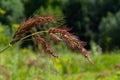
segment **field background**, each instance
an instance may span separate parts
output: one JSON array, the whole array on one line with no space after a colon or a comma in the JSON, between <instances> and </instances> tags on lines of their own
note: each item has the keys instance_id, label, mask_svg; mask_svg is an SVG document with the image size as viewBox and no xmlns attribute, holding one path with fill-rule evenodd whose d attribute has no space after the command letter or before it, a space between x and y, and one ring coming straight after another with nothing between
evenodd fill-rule
<instances>
[{"instance_id":1,"label":"field background","mask_svg":"<svg viewBox=\"0 0 120 80\"><path fill-rule=\"evenodd\" d=\"M86 60L83 56L79 54L75 54L75 53L68 50L62 50L58 52L59 58L50 57L49 55L45 56L44 54L37 53L37 54L32 51L28 49L20 49L20 50L14 46L13 47L9 49L2 54L0 54L0 79L3 80L120 80L120 57L119 53L120 51L114 51L110 53L94 55L93 54L92 52L91 57L95 63L95 65L93 65Z\"/></svg>"},{"instance_id":2,"label":"field background","mask_svg":"<svg viewBox=\"0 0 120 80\"><path fill-rule=\"evenodd\" d=\"M0 0L0 80L120 80L120 24L120 0ZM53 42L50 42L52 47L54 48L56 53L59 57L60 58L55 58L43 52L41 48L37 51L34 50L34 41L27 39L29 40L19 42L14 45L8 49L1 53L1 50L5 48L13 38L13 35L20 25L21 24L27 20L33 17L34 16L53 16L57 22L52 24L36 25L41 28L38 29L40 30L45 30L49 28L55 28L60 26L65 29L69 29L69 32L73 34L81 40L87 42L87 46L84 47L90 52L91 59L94 61L95 65L93 65L86 60L81 54L82 53L75 53L74 51L70 51L66 46L65 44L61 43L58 45L53 44ZM66 26L61 26L64 25Z\"/></svg>"}]
</instances>

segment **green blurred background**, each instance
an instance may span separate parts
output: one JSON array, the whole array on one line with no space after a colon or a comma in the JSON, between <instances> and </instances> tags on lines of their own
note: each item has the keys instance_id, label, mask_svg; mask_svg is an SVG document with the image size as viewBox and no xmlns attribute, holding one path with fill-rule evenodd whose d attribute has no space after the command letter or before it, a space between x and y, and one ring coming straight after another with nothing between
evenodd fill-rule
<instances>
[{"instance_id":1,"label":"green blurred background","mask_svg":"<svg viewBox=\"0 0 120 80\"><path fill-rule=\"evenodd\" d=\"M52 15L59 18L63 18L61 22L69 28L71 29L71 33L77 36L82 40L88 43L89 44L85 47L92 53L90 54L95 64L96 65L92 65L85 60L81 55L75 54L69 50L67 49L66 45L62 44L62 43L58 45L53 45L56 51L60 57L60 59L50 58L47 56L43 55L41 51L36 52L32 51L32 46L34 45L28 45L32 42L22 42L18 44L7 50L1 54L0 55L0 80L120 80L120 36L119 38L120 32L120 0L0 0L0 49L3 49L12 40L12 36L17 28L18 28L20 23L24 22L27 19L33 16L40 15ZM19 48L24 45L24 48Z\"/></svg>"}]
</instances>

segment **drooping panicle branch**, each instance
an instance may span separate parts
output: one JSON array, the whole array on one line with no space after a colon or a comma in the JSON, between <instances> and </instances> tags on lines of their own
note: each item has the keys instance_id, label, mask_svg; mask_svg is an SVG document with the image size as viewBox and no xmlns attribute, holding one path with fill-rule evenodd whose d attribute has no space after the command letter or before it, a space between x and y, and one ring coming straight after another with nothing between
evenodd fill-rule
<instances>
[{"instance_id":1,"label":"drooping panicle branch","mask_svg":"<svg viewBox=\"0 0 120 80\"><path fill-rule=\"evenodd\" d=\"M64 29L62 29L58 28L60 29L56 28L51 28L53 29L49 29L48 32L50 34L54 34L54 37L55 35L57 40L62 40L63 41L72 48L74 49L78 49L81 50L86 44L86 42L81 41L75 36L70 33L66 30Z\"/></svg>"},{"instance_id":2,"label":"drooping panicle branch","mask_svg":"<svg viewBox=\"0 0 120 80\"><path fill-rule=\"evenodd\" d=\"M67 44L67 46L71 48L71 49L80 53L90 62L93 64L94 64L94 63L91 58L90 59L89 52L83 47L85 47L87 43L80 40L74 35L70 33L69 34L69 29L65 28L67 29L63 28L65 29L61 28L51 28L45 31L40 30L42 31L40 31L36 30L39 32L33 31L33 27L34 28L38 29L35 27L41 27L41 25L47 25L45 24L49 22L54 23L55 21L55 19L51 16L35 16L37 17L33 17L27 20L21 24L20 24L19 28L18 28L13 36L13 39L8 46L9 47L7 47L0 51L0 53L4 51L10 47L11 46L18 42L30 37L33 36L33 37L36 41L36 42L40 44L45 53L47 53L55 57L58 57L54 52L52 48L52 45L51 47L43 36L42 38L40 34L43 33L47 33L48 37L49 35L51 39L52 40L57 43L60 43L58 42L62 41ZM30 34L25 34L29 32L30 32Z\"/></svg>"},{"instance_id":3,"label":"drooping panicle branch","mask_svg":"<svg viewBox=\"0 0 120 80\"><path fill-rule=\"evenodd\" d=\"M87 44L86 43L80 40L75 36L68 32L67 30L58 28L51 28L53 29L49 29L48 33L49 31L49 34L54 34L54 37L55 35L57 40L61 40L65 42L67 45L68 46L72 49L78 51L84 55L85 57L85 58L89 59L87 60L89 61L93 64L94 64L90 57L89 56L89 55L88 51L83 47Z\"/></svg>"},{"instance_id":4,"label":"drooping panicle branch","mask_svg":"<svg viewBox=\"0 0 120 80\"><path fill-rule=\"evenodd\" d=\"M56 43L58 43L63 40L61 39L56 35L52 33L49 34L51 40L52 40Z\"/></svg>"},{"instance_id":5,"label":"drooping panicle branch","mask_svg":"<svg viewBox=\"0 0 120 80\"><path fill-rule=\"evenodd\" d=\"M52 48L45 40L45 39L38 34L36 34L32 36L35 38L35 39L41 46L45 53L47 53L53 56L58 58L57 54L56 56L55 54L52 49Z\"/></svg>"},{"instance_id":6,"label":"drooping panicle branch","mask_svg":"<svg viewBox=\"0 0 120 80\"><path fill-rule=\"evenodd\" d=\"M19 36L28 32L30 32L33 27L37 27L34 25L40 24L44 24L50 22L55 22L54 18L51 16L36 16L38 17L34 17L27 20L21 24L20 25L18 29L16 31L13 37L14 38L16 38L16 36Z\"/></svg>"}]
</instances>

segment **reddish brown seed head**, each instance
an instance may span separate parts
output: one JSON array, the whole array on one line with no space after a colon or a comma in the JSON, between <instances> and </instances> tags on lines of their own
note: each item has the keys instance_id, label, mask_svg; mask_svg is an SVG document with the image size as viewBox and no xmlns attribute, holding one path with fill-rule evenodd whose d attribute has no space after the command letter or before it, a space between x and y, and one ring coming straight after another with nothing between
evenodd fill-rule
<instances>
[{"instance_id":1,"label":"reddish brown seed head","mask_svg":"<svg viewBox=\"0 0 120 80\"><path fill-rule=\"evenodd\" d=\"M13 37L14 38L16 38L16 36L21 36L19 35L27 34L25 33L32 31L30 30L36 26L34 25L40 24L44 24L50 22L55 22L55 19L51 16L36 16L38 17L34 17L29 19L22 23L16 31Z\"/></svg>"},{"instance_id":2,"label":"reddish brown seed head","mask_svg":"<svg viewBox=\"0 0 120 80\"><path fill-rule=\"evenodd\" d=\"M53 29L49 29L48 33L49 32L50 35L51 33L53 34L58 37L56 38L59 39L60 39L66 43L68 47L69 47L73 50L79 52L83 54L87 60L93 64L94 64L94 63L89 56L89 55L88 51L83 47L87 44L86 43L78 39L77 37L70 33L66 30L65 29L51 28Z\"/></svg>"},{"instance_id":3,"label":"reddish brown seed head","mask_svg":"<svg viewBox=\"0 0 120 80\"><path fill-rule=\"evenodd\" d=\"M41 44L41 46L45 53L47 53L53 56L58 58L57 54L56 56L55 53L53 51L51 46L46 42L44 38L37 34L33 35L33 36L36 40L37 42Z\"/></svg>"}]
</instances>

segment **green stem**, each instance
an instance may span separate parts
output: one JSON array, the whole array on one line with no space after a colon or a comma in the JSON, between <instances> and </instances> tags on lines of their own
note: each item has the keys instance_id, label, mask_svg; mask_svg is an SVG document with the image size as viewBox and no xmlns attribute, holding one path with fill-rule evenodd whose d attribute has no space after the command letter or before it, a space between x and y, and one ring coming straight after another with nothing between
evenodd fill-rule
<instances>
[{"instance_id":1,"label":"green stem","mask_svg":"<svg viewBox=\"0 0 120 80\"><path fill-rule=\"evenodd\" d=\"M23 40L27 38L36 34L43 33L47 33L49 31L38 31L40 32L36 32L26 36L20 39L21 40Z\"/></svg>"},{"instance_id":2,"label":"green stem","mask_svg":"<svg viewBox=\"0 0 120 80\"><path fill-rule=\"evenodd\" d=\"M20 41L21 41L27 38L36 34L43 33L47 33L49 31L38 31L40 32L36 32L26 36L20 39ZM0 53L4 52L6 50L12 46L12 44L9 44L9 45L4 48L5 49L0 50Z\"/></svg>"},{"instance_id":3,"label":"green stem","mask_svg":"<svg viewBox=\"0 0 120 80\"><path fill-rule=\"evenodd\" d=\"M9 45L4 48L5 49L0 50L0 53L4 52L6 50L12 46L12 45L9 44Z\"/></svg>"}]
</instances>

